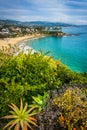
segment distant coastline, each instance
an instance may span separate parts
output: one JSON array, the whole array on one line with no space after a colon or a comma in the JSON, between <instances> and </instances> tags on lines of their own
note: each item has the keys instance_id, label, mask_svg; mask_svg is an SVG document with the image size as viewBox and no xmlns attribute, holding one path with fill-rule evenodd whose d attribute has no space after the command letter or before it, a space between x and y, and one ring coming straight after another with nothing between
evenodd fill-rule
<instances>
[{"instance_id":1,"label":"distant coastline","mask_svg":"<svg viewBox=\"0 0 87 130\"><path fill-rule=\"evenodd\" d=\"M35 39L33 38L38 38L46 36L55 36L59 37L66 36L74 36L72 35L76 36L80 34L69 34L61 32L62 33L56 34L52 35L54 34L48 34L50 35L46 34L33 34L27 35L20 37L10 38L6 38L0 39L0 49L2 49L4 47L8 48L9 45L13 46L16 45L21 44L21 42L25 41L23 40Z\"/></svg>"}]
</instances>

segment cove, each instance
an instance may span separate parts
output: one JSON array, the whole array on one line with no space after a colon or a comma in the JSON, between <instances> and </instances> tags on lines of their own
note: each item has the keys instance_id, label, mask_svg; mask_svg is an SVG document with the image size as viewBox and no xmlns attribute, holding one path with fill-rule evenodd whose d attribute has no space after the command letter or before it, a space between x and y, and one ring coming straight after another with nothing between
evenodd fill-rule
<instances>
[{"instance_id":1,"label":"cove","mask_svg":"<svg viewBox=\"0 0 87 130\"><path fill-rule=\"evenodd\" d=\"M43 52L51 51L51 56L56 60L58 59L63 63L69 67L72 71L77 72L87 72L87 35L81 35L79 36L72 36L62 37L50 36L37 39L34 39L26 41L26 46L30 46L31 47L37 51L39 51L41 48Z\"/></svg>"}]
</instances>

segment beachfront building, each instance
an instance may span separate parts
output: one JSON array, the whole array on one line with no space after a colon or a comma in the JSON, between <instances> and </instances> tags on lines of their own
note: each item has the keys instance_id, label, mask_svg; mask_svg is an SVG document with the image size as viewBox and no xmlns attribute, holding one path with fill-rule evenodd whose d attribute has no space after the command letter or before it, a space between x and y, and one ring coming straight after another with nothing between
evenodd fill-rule
<instances>
[{"instance_id":1,"label":"beachfront building","mask_svg":"<svg viewBox=\"0 0 87 130\"><path fill-rule=\"evenodd\" d=\"M30 28L27 28L25 29L27 33L31 32Z\"/></svg>"},{"instance_id":2,"label":"beachfront building","mask_svg":"<svg viewBox=\"0 0 87 130\"><path fill-rule=\"evenodd\" d=\"M1 31L2 34L10 34L10 32L8 28L5 29L4 27Z\"/></svg>"},{"instance_id":3,"label":"beachfront building","mask_svg":"<svg viewBox=\"0 0 87 130\"><path fill-rule=\"evenodd\" d=\"M21 28L19 27L17 27L16 30L17 31L21 33Z\"/></svg>"},{"instance_id":4,"label":"beachfront building","mask_svg":"<svg viewBox=\"0 0 87 130\"><path fill-rule=\"evenodd\" d=\"M58 36L63 36L65 34L62 32L62 28L60 27L46 27L44 30L45 33Z\"/></svg>"},{"instance_id":5,"label":"beachfront building","mask_svg":"<svg viewBox=\"0 0 87 130\"><path fill-rule=\"evenodd\" d=\"M0 32L0 38L2 38L9 37L10 36L10 32L8 28L2 28Z\"/></svg>"}]
</instances>

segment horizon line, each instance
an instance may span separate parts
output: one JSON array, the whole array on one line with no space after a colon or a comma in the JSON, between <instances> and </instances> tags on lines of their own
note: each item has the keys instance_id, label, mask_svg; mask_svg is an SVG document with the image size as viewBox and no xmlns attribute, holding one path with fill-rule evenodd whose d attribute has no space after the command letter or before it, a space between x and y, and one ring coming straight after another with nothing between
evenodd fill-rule
<instances>
[{"instance_id":1,"label":"horizon line","mask_svg":"<svg viewBox=\"0 0 87 130\"><path fill-rule=\"evenodd\" d=\"M0 19L1 20L6 20L4 21L8 20L11 21L9 20L13 21L22 22L22 23L27 22L41 22L54 23L60 23L72 25L81 26L79 25L83 26L87 26L87 24L78 24L72 23L68 23L57 21L51 21L39 20L34 20L30 21L32 20L27 21L17 20L13 19L1 18Z\"/></svg>"}]
</instances>

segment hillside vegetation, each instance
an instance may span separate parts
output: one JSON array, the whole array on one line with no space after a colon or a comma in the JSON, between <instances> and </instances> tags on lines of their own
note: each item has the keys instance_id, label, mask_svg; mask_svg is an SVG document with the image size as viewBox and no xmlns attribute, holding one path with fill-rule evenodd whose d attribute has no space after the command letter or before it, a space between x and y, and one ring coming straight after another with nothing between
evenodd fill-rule
<instances>
[{"instance_id":1,"label":"hillside vegetation","mask_svg":"<svg viewBox=\"0 0 87 130\"><path fill-rule=\"evenodd\" d=\"M85 74L81 74L73 72L66 66L63 64L58 60L55 61L52 57L47 56L41 51L37 53L32 54L32 50L29 51L28 54L21 52L17 55L13 53L12 49L8 48L10 49L5 50L7 49L0 50L0 117L10 114L9 113L10 108L7 106L12 103L13 103L19 106L20 102L20 98L22 98L24 104L26 102L30 105L31 105L33 101L33 97L38 97L38 94L42 96L47 92L49 98L51 98L51 104L49 105L52 105L48 111L49 113L53 110L50 110L52 107L53 109L53 103L55 108L60 111L61 114L59 115L56 114L57 118L56 117L56 122L65 129L68 128L68 130L75 130L73 129L69 129L69 128L71 124L69 123L73 121L72 128L74 128L76 124L80 121L85 121L87 117L82 118L82 120L80 119L80 115L76 115L79 117L78 120L74 121L74 120L75 112L73 117L72 115L72 120L69 116L70 120L68 124L67 121L67 112L66 110L70 103L70 99L69 98L66 102L64 98L68 97L73 98L72 95L74 96L75 94L76 93L71 90L77 88L79 88L75 90L78 91L77 95L78 96L74 97L78 102L77 97L81 96L78 93L80 93L84 95L85 99L84 99L86 103L78 101L80 102L80 108L83 103L87 108L86 104L87 104L87 85L86 87L87 81L87 76L85 72ZM81 125L76 125L82 130L86 130L87 127L83 125L84 126L81 127L85 129L81 129L79 126ZM0 128L5 123L2 119ZM61 104L64 100L64 103L68 104L68 106ZM55 92L53 96L53 94L56 90L56 93L60 92L59 93L59 95L57 93L57 97L56 97ZM74 111L76 108L76 102L71 105L75 105ZM80 109L86 112L87 114L87 109ZM56 98L53 102L52 104L52 100L55 96ZM67 89L71 87L68 86L72 86L72 89L67 90ZM69 113L73 111L73 106L70 108L72 109ZM48 128L44 127L44 130L48 130ZM59 96L63 94L63 97ZM37 115L37 120L39 120L39 119ZM52 130L54 130L54 127L52 127ZM42 112L43 115L43 110L41 108ZM47 115L45 111L44 114L46 114ZM41 126L40 124L37 125ZM77 85L76 86L76 87L73 86ZM66 95L64 95L65 92ZM85 114L81 115L84 116L84 115ZM68 102L69 99L69 104ZM60 103L59 107L58 106ZM46 116L44 119L45 120ZM65 120L65 125L64 123Z\"/></svg>"}]
</instances>

